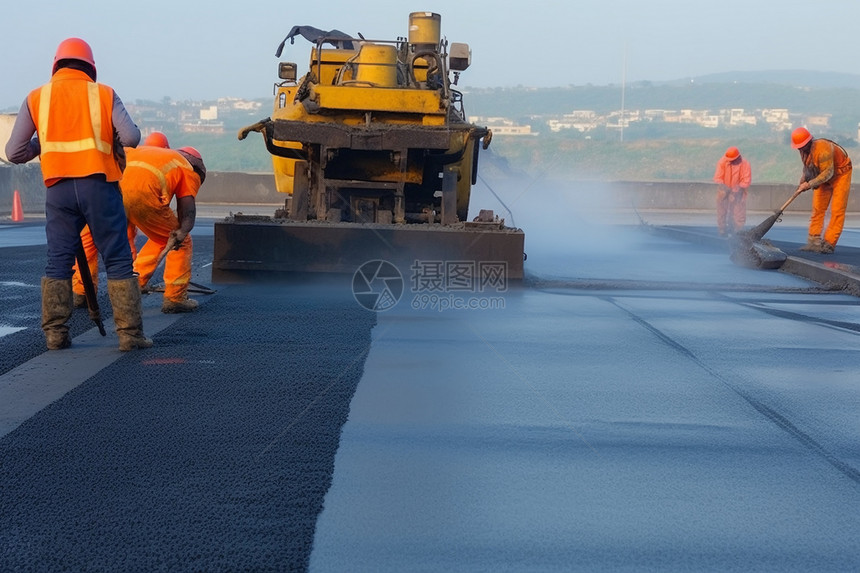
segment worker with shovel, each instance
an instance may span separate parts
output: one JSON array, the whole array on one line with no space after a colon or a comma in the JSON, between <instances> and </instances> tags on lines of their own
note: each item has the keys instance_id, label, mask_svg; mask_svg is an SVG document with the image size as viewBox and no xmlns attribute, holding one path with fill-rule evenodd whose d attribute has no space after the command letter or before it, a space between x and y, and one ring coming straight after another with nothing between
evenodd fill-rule
<instances>
[{"instance_id":1,"label":"worker with shovel","mask_svg":"<svg viewBox=\"0 0 860 573\"><path fill-rule=\"evenodd\" d=\"M199 304L186 296L191 276L192 247L189 233L194 225L196 217L195 198L206 172L201 156L197 150L189 147L171 151L166 137L161 132L152 132L137 149L125 149L127 163L121 185L128 224L128 236L140 289L145 290L159 263L166 258L164 274L165 289L162 313L192 312ZM80 234L89 268L97 270L98 255L87 228ZM75 305L85 307L84 282L76 264L73 284L75 291ZM148 238L138 254L134 240L139 229ZM170 202L175 195L178 216L170 209Z\"/></svg>"},{"instance_id":2,"label":"worker with shovel","mask_svg":"<svg viewBox=\"0 0 860 573\"><path fill-rule=\"evenodd\" d=\"M751 168L749 162L742 157L737 147L729 147L723 156L718 160L713 181L719 185L716 198L717 224L720 236L737 233L743 230L746 220L746 206L748 191L751 181Z\"/></svg>"},{"instance_id":3,"label":"worker with shovel","mask_svg":"<svg viewBox=\"0 0 860 573\"><path fill-rule=\"evenodd\" d=\"M94 293L98 291L98 253L89 226L85 226L81 233L81 240L84 254L88 267ZM77 261L74 266L74 273L72 279L74 308L84 308L88 307L85 282L82 274L79 269ZM161 132L155 131L146 136L141 145L169 148L167 137ZM132 259L136 258L136 247L135 243L136 229L133 225L128 225L128 232L129 244L132 254Z\"/></svg>"},{"instance_id":4,"label":"worker with shovel","mask_svg":"<svg viewBox=\"0 0 860 573\"><path fill-rule=\"evenodd\" d=\"M792 148L798 150L804 166L798 190L805 191L813 188L812 208L806 245L800 250L827 254L833 252L843 229L852 176L852 163L846 151L839 145L827 139L814 138L806 128L800 127L791 132ZM824 220L828 206L830 210L830 221L824 230Z\"/></svg>"},{"instance_id":5,"label":"worker with shovel","mask_svg":"<svg viewBox=\"0 0 860 573\"><path fill-rule=\"evenodd\" d=\"M166 259L163 275L165 286L162 313L192 312L198 305L197 301L188 298L187 293L191 277L192 243L190 232L194 226L196 217L196 196L206 176L206 169L199 151L192 147L184 147L177 150L153 146L144 146L127 150L127 165L121 184L123 199L129 224L140 230L148 239L135 257L134 266L141 289L145 288L161 260ZM176 197L176 213L170 208L171 200Z\"/></svg>"}]
</instances>

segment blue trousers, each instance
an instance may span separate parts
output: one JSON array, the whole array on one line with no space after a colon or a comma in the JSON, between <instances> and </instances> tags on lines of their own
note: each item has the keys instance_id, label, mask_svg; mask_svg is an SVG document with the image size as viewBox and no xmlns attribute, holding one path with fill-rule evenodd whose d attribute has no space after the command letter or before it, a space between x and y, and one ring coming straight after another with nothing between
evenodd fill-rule
<instances>
[{"instance_id":1,"label":"blue trousers","mask_svg":"<svg viewBox=\"0 0 860 573\"><path fill-rule=\"evenodd\" d=\"M133 276L133 264L131 251L128 241L126 216L118 182L107 183L102 176L64 179L46 189L46 220L47 262L45 274L49 279L71 279L81 231L85 225L89 225L95 245L102 257L108 279L127 279Z\"/></svg>"}]
</instances>

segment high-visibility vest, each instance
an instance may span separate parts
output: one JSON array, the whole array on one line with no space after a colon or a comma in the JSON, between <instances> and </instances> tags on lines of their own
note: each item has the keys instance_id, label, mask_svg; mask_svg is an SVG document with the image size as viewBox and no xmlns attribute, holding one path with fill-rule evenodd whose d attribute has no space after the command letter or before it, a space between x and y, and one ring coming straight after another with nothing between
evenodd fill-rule
<instances>
[{"instance_id":1,"label":"high-visibility vest","mask_svg":"<svg viewBox=\"0 0 860 573\"><path fill-rule=\"evenodd\" d=\"M114 129L112 120L114 93L110 87L92 81L84 72L68 68L62 68L53 75L49 83L32 91L28 97L28 105L33 121L36 126L41 149L40 161L45 185L50 186L62 179L83 177L96 174L104 174L108 182L119 181L123 174L114 155Z\"/></svg>"},{"instance_id":2,"label":"high-visibility vest","mask_svg":"<svg viewBox=\"0 0 860 573\"><path fill-rule=\"evenodd\" d=\"M189 162L178 151L152 146L142 146L135 148L126 148L127 163L121 184L124 198L131 200L157 198L161 204L168 205L173 197L196 196L200 186L199 178L194 172Z\"/></svg>"}]
</instances>

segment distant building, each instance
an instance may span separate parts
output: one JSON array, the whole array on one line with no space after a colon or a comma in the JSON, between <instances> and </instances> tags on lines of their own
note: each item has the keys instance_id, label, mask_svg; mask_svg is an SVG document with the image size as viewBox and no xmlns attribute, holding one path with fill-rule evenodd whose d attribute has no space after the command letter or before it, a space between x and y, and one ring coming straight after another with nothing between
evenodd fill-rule
<instances>
[{"instance_id":1,"label":"distant building","mask_svg":"<svg viewBox=\"0 0 860 573\"><path fill-rule=\"evenodd\" d=\"M483 124L491 130L494 136L502 135L507 136L523 136L538 135L531 131L531 125L517 125L511 120L499 117L480 117L474 116L469 118L470 123Z\"/></svg>"},{"instance_id":2,"label":"distant building","mask_svg":"<svg viewBox=\"0 0 860 573\"><path fill-rule=\"evenodd\" d=\"M720 125L720 115L704 115L699 119L698 123L701 127L710 128L718 128Z\"/></svg>"},{"instance_id":3,"label":"distant building","mask_svg":"<svg viewBox=\"0 0 860 573\"><path fill-rule=\"evenodd\" d=\"M216 105L212 105L207 108L200 109L199 114L199 119L205 121L214 121L218 119L218 108Z\"/></svg>"},{"instance_id":4,"label":"distant building","mask_svg":"<svg viewBox=\"0 0 860 573\"><path fill-rule=\"evenodd\" d=\"M239 111L255 111L260 109L263 104L259 101L250 101L237 98L219 98L217 101L218 107L228 109Z\"/></svg>"},{"instance_id":5,"label":"distant building","mask_svg":"<svg viewBox=\"0 0 860 573\"><path fill-rule=\"evenodd\" d=\"M223 122L217 121L209 121L199 120L197 121L188 121L180 122L179 126L181 131L184 133L199 133L220 134L224 134L224 126Z\"/></svg>"},{"instance_id":6,"label":"distant building","mask_svg":"<svg viewBox=\"0 0 860 573\"><path fill-rule=\"evenodd\" d=\"M805 124L808 127L820 129L826 129L829 127L830 119L830 114L825 114L821 115L811 115L806 117Z\"/></svg>"},{"instance_id":7,"label":"distant building","mask_svg":"<svg viewBox=\"0 0 860 573\"><path fill-rule=\"evenodd\" d=\"M755 115L747 114L744 109L741 108L729 109L727 113L728 117L728 124L732 126L749 125L757 126L757 119Z\"/></svg>"},{"instance_id":8,"label":"distant building","mask_svg":"<svg viewBox=\"0 0 860 573\"><path fill-rule=\"evenodd\" d=\"M778 131L786 131L791 130L793 126L790 120L789 114L789 110L784 108L778 109L765 109L761 111L762 118L766 123L770 124L773 130Z\"/></svg>"},{"instance_id":9,"label":"distant building","mask_svg":"<svg viewBox=\"0 0 860 573\"><path fill-rule=\"evenodd\" d=\"M600 123L600 119L594 111L590 110L575 110L568 114L564 114L561 120L551 119L546 122L552 132L557 132L563 130L572 129L584 133L596 129Z\"/></svg>"}]
</instances>

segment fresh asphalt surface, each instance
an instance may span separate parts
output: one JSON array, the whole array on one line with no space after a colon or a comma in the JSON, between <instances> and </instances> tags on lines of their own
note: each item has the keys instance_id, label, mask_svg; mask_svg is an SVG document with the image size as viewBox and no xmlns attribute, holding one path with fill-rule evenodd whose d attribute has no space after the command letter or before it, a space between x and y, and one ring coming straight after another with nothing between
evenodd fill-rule
<instances>
[{"instance_id":1,"label":"fresh asphalt surface","mask_svg":"<svg viewBox=\"0 0 860 573\"><path fill-rule=\"evenodd\" d=\"M45 261L41 223L0 226L0 528L0 570L23 571L702 571L850 571L860 569L860 338L858 299L782 272L737 268L720 247L680 243L630 224L606 225L583 221L564 226L561 212L527 233L527 281L503 291L420 292L405 275L406 291L393 309L374 313L357 304L348 280L211 285L212 225L202 219L195 230L194 281L216 289L193 315L161 316L159 294L145 296L145 330L156 342L151 350L120 354L108 319L108 337L100 337L83 311L75 311L72 349L45 353L39 323L39 281ZM841 264L860 264L858 233L853 226L840 243ZM781 223L767 236L797 248L805 229ZM466 301L477 308L442 309ZM109 318L109 301L100 294L100 304Z\"/></svg>"}]
</instances>

